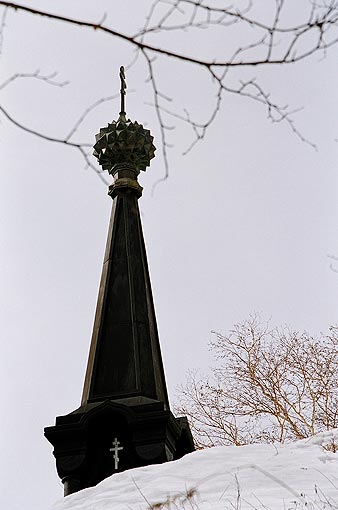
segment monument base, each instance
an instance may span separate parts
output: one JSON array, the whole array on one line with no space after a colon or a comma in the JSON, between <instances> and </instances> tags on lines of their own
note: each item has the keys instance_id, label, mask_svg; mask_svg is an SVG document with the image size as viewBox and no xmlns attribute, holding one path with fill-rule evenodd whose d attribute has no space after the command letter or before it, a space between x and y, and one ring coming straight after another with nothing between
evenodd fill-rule
<instances>
[{"instance_id":1,"label":"monument base","mask_svg":"<svg viewBox=\"0 0 338 510\"><path fill-rule=\"evenodd\" d=\"M132 397L114 401L110 400L89 403L67 415L57 417L55 426L45 428L45 436L54 448L53 452L56 459L57 472L63 483L65 496L96 484L115 473L134 468L178 459L187 453L194 451L194 445L188 422L185 417L175 418L171 411L166 409L162 402L143 397Z\"/></svg>"}]
</instances>

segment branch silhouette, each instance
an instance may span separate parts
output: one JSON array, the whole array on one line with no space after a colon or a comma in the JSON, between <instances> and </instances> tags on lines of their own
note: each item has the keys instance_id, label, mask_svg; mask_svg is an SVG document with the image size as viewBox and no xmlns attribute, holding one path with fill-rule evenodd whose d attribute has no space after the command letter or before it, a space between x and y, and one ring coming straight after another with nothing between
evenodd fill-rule
<instances>
[{"instance_id":1,"label":"branch silhouette","mask_svg":"<svg viewBox=\"0 0 338 510\"><path fill-rule=\"evenodd\" d=\"M11 10L45 18L52 21L57 21L103 33L110 37L124 41L136 51L136 59L140 56L144 59L153 93L153 103L160 129L165 174L158 182L165 180L169 174L168 152L169 144L167 131L173 128L167 125L165 119L167 115L190 126L194 138L183 153L187 154L204 136L220 110L224 94L234 94L258 103L266 108L268 119L274 123L285 123L299 139L315 148L315 144L299 131L295 123L294 115L299 109L295 110L272 99L270 93L255 76L243 79L240 74L234 84L234 71L289 65L305 60L317 53L324 56L329 48L338 43L338 0L318 4L309 0L305 5L303 19L298 23L287 21L290 17L288 7L292 4L291 0L276 0L274 8L269 15L261 19L254 9L255 1L249 0L241 9L237 6L216 7L200 0L154 0L145 16L144 26L137 33L128 34L107 25L105 15L97 22L57 14L18 3L0 0L0 5L4 8L0 30L0 45L2 46L7 11ZM169 99L160 88L156 76L156 57L168 58L168 66L174 61L198 67L210 77L215 91L215 101L205 121L196 121L185 108L178 112L162 104ZM193 45L186 55L174 48L175 40L166 38L167 43L155 44L148 41L149 36L160 38L165 33L189 32L211 30L215 27L225 31L234 26L243 27L251 40L237 47L232 53L221 45L216 49L217 57L207 58L199 58L199 45ZM83 118L70 132L60 143L68 142L75 133ZM44 77L37 72L36 78L53 84L54 75ZM18 73L16 78L10 77L4 82L0 89L24 74ZM83 149L85 145L65 143L79 149L78 145ZM53 138L40 133L39 137L47 139ZM84 115L93 109L90 107L84 110ZM17 120L14 124L18 127L23 127ZM1 112L5 115L6 109L3 105ZM7 119L12 122L12 116L7 114ZM101 98L95 103L100 104Z\"/></svg>"}]
</instances>

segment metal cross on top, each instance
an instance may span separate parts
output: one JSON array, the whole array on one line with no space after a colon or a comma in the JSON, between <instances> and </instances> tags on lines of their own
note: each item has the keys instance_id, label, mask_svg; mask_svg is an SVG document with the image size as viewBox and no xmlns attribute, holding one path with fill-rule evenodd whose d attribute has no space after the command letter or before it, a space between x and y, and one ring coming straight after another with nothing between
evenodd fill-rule
<instances>
[{"instance_id":1,"label":"metal cross on top","mask_svg":"<svg viewBox=\"0 0 338 510\"><path fill-rule=\"evenodd\" d=\"M124 66L121 66L120 68L120 72L119 74L121 82L120 94L121 96L121 109L120 114L125 114L125 99L127 86L125 78L125 73Z\"/></svg>"},{"instance_id":2,"label":"metal cross on top","mask_svg":"<svg viewBox=\"0 0 338 510\"><path fill-rule=\"evenodd\" d=\"M120 443L115 436L114 441L112 444L113 448L110 448L109 452L114 452L113 459L114 457L115 465L115 470L117 470L118 469L119 459L120 461L118 452L121 450L123 450L123 447L118 445L120 445Z\"/></svg>"}]
</instances>

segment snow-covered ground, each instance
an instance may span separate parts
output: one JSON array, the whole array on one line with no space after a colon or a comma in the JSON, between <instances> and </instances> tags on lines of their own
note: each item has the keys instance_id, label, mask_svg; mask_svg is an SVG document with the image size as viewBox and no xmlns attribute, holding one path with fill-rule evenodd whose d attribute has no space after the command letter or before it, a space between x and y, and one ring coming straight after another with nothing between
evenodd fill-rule
<instances>
[{"instance_id":1,"label":"snow-covered ground","mask_svg":"<svg viewBox=\"0 0 338 510\"><path fill-rule=\"evenodd\" d=\"M114 475L94 487L69 496L53 505L53 510L145 510L150 508L154 510L179 509L191 510L262 509L284 510L295 509L338 509L338 453L332 453L323 447L333 441L338 442L338 428L333 431L321 433L309 439L285 445L273 445L259 444L240 447L219 447L192 453L177 461L164 464L135 469Z\"/></svg>"}]
</instances>

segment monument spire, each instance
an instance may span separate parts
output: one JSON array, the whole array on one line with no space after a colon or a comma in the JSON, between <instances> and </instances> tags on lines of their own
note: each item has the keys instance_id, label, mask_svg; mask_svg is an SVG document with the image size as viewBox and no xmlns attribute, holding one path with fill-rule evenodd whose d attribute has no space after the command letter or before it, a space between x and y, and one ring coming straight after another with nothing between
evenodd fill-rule
<instances>
[{"instance_id":1,"label":"monument spire","mask_svg":"<svg viewBox=\"0 0 338 510\"><path fill-rule=\"evenodd\" d=\"M57 417L55 426L45 428L45 436L53 445L58 473L64 484L65 495L96 484L111 474L135 467L162 462L178 458L194 449L191 434L186 418L175 418L171 412L169 406L144 241L138 203L143 190L138 181L138 176L141 170L145 171L155 154L152 134L140 124L126 118L125 107L126 82L124 68L120 67L121 90L121 110L117 121L113 121L99 131L93 151L103 170L107 170L114 180L107 191L113 200L112 210L88 361L81 404L78 409L67 415Z\"/></svg>"}]
</instances>

